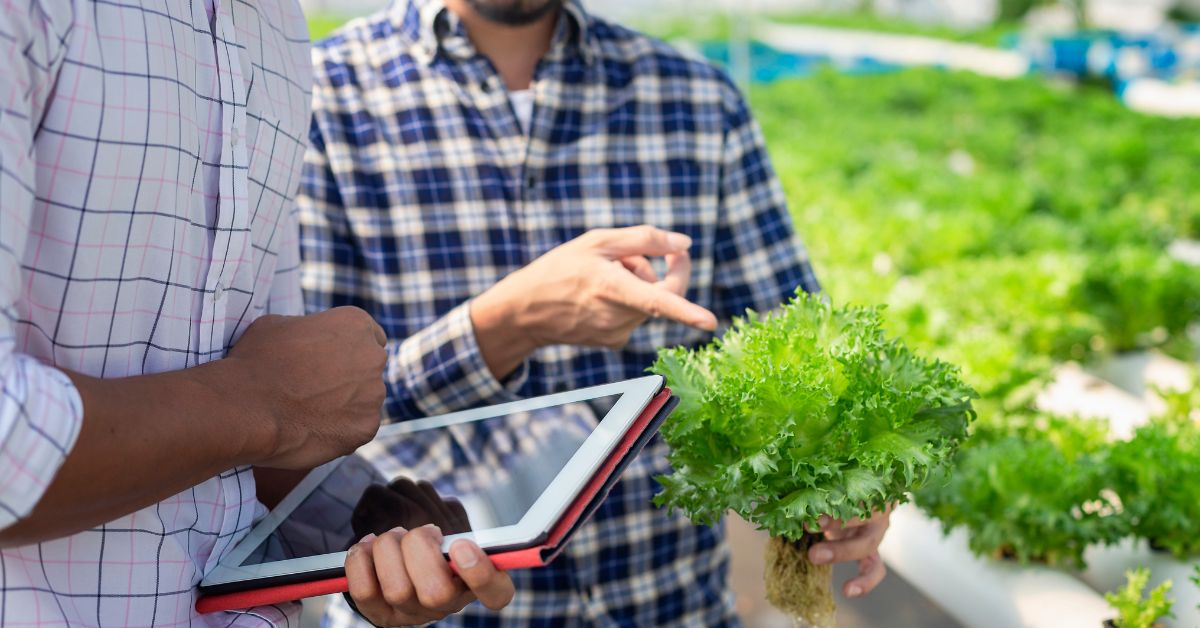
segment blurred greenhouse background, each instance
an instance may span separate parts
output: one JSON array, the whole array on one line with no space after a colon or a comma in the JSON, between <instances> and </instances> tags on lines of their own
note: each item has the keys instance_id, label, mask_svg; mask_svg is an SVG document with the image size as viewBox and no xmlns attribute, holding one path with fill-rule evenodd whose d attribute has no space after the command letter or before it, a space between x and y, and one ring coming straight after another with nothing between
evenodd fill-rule
<instances>
[{"instance_id":1,"label":"blurred greenhouse background","mask_svg":"<svg viewBox=\"0 0 1200 628\"><path fill-rule=\"evenodd\" d=\"M879 593L844 605L841 626L1098 626L1115 614L1103 599L1134 566L1150 566L1154 584L1170 578L1176 610L1167 627L1200 626L1200 574L1200 380L1196 375L1200 326L1200 0L1078 0L863 0L608 0L588 3L589 10L638 28L722 65L746 88L818 273L836 302L887 303L889 325L910 344L960 365L981 394L979 427L951 482L937 482L898 511L883 553L893 575ZM761 579L763 537L743 524L734 524L735 580L741 613L751 627L788 626L764 601ZM349 18L383 6L379 0L307 0L315 39Z\"/></svg>"}]
</instances>

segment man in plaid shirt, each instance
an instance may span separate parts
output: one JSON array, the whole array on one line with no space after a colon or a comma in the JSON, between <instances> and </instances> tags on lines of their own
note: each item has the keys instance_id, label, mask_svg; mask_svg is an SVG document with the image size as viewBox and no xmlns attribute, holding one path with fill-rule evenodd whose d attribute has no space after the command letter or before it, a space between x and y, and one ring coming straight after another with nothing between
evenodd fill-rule
<instances>
[{"instance_id":1,"label":"man in plaid shirt","mask_svg":"<svg viewBox=\"0 0 1200 628\"><path fill-rule=\"evenodd\" d=\"M591 16L574 0L400 0L375 16L353 22L315 49L314 121L301 189L302 280L310 310L351 304L368 310L388 333L388 413L399 420L641 376L661 346L704 344L717 326L749 308L762 311L776 307L796 291L819 289L793 228L756 124L740 94L721 73L658 42ZM518 596L501 615L473 606L446 621L463 625L728 625L736 623L727 578L729 552L721 528L701 527L652 507L656 476L668 472L664 444L658 440L632 466L599 512L550 568L514 573ZM848 596L869 592L885 574L876 550L888 523L882 514L869 521L829 526L828 541L812 549L817 562L859 560L861 574L845 585ZM339 626L355 622L354 615L339 601L326 618ZM375 464L396 471L398 450Z\"/></svg>"}]
</instances>

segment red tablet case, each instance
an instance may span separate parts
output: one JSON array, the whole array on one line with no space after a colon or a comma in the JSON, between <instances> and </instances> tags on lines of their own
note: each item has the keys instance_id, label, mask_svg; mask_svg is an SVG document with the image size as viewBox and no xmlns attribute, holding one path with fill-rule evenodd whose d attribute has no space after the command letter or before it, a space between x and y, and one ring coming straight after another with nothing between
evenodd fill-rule
<instances>
[{"instance_id":1,"label":"red tablet case","mask_svg":"<svg viewBox=\"0 0 1200 628\"><path fill-rule=\"evenodd\" d=\"M580 525L587 521L604 500L624 469L652 437L677 401L671 397L670 388L664 388L650 401L605 463L597 472L550 532L547 541L541 545L525 549L494 554L489 556L495 566L503 570L534 568L547 565L558 555ZM272 586L237 592L200 597L195 607L202 614L275 604L311 597L347 592L348 580L343 576L309 582Z\"/></svg>"}]
</instances>

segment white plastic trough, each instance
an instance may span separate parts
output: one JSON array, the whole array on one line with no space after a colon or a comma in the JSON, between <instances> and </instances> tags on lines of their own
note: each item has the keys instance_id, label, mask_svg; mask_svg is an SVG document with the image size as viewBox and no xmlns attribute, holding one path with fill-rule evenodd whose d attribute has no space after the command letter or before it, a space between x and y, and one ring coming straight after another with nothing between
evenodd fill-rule
<instances>
[{"instance_id":1,"label":"white plastic trough","mask_svg":"<svg viewBox=\"0 0 1200 628\"><path fill-rule=\"evenodd\" d=\"M1098 628L1113 615L1100 594L1068 573L1042 566L1027 566L974 556L968 548L965 532L960 529L948 536L943 535L941 525L910 504L894 511L891 528L880 550L890 569L898 574L945 610L949 615L968 628Z\"/></svg>"},{"instance_id":2,"label":"white plastic trough","mask_svg":"<svg viewBox=\"0 0 1200 628\"><path fill-rule=\"evenodd\" d=\"M967 71L998 78L1015 78L1026 75L1030 69L1029 60L1017 52L926 37L890 34L862 30L767 22L756 29L756 36L777 49L793 53L826 56L836 61L868 58L880 62L906 66L930 66Z\"/></svg>"}]
</instances>

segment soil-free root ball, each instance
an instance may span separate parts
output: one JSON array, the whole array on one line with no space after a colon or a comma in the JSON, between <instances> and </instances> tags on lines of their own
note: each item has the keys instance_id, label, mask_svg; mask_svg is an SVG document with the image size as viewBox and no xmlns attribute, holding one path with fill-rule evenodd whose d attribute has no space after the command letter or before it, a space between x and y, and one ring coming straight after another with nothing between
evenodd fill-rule
<instances>
[{"instance_id":1,"label":"soil-free root ball","mask_svg":"<svg viewBox=\"0 0 1200 628\"><path fill-rule=\"evenodd\" d=\"M884 333L878 308L834 308L818 296L801 295L771 315L749 313L720 338L702 349L664 349L651 371L663 375L682 402L662 431L672 450L673 474L659 479L664 488L657 503L685 511L694 520L712 524L730 509L773 535L768 550L767 585L771 602L800 622L819 627L832 625L834 610L829 569L819 569L808 560L806 529L817 529L822 514L842 520L867 517L893 503L902 502L934 472L943 472L974 420L973 390L961 381L956 366L921 358Z\"/></svg>"}]
</instances>

